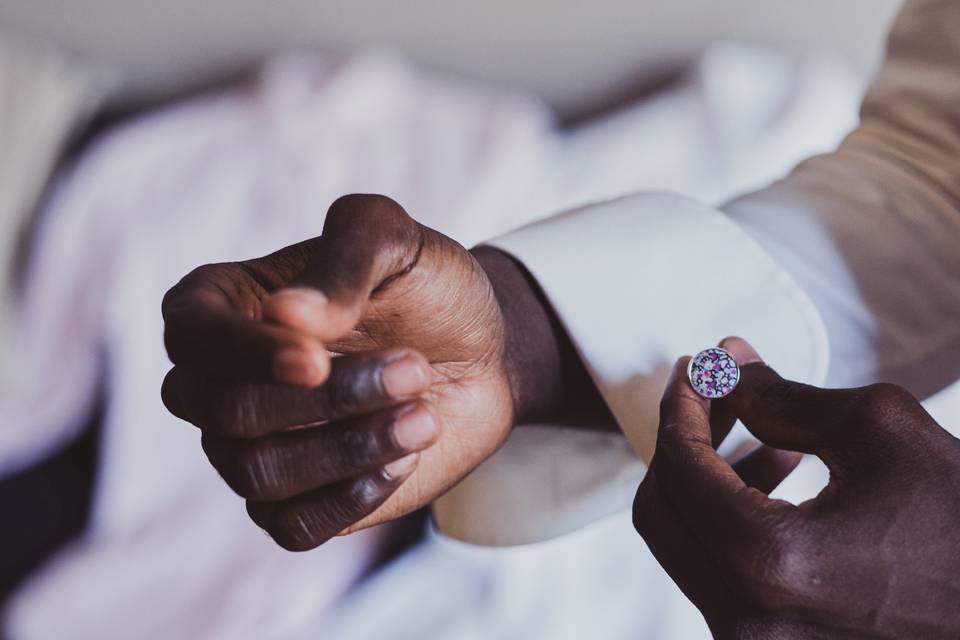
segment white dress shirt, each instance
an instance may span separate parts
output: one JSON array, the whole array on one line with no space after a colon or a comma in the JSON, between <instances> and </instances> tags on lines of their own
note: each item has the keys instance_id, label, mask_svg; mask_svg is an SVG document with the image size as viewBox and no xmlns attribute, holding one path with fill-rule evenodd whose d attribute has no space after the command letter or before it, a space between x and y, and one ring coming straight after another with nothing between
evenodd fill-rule
<instances>
[{"instance_id":1,"label":"white dress shirt","mask_svg":"<svg viewBox=\"0 0 960 640\"><path fill-rule=\"evenodd\" d=\"M554 537L628 508L653 453L657 426L657 405L672 361L734 334L746 337L783 376L815 384L858 385L881 379L900 383L925 397L960 377L960 218L960 4L953 0L910 0L893 29L887 58L862 105L860 126L832 153L803 162L784 180L717 209L667 194L641 194L572 211L529 226L490 242L519 259L540 282L631 446L619 436L535 426L518 428L504 448L434 505L436 524L446 535L481 544L522 544Z\"/></svg>"}]
</instances>

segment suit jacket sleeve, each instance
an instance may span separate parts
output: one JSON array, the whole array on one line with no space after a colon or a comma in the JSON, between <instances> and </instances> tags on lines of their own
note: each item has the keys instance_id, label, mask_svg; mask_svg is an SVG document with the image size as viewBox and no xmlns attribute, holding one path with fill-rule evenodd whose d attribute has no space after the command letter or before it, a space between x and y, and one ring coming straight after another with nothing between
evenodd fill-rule
<instances>
[{"instance_id":1,"label":"suit jacket sleeve","mask_svg":"<svg viewBox=\"0 0 960 640\"><path fill-rule=\"evenodd\" d=\"M796 168L787 178L762 191L742 197L724 209L798 281L814 301L827 326L832 350L831 385L854 386L881 380L899 383L924 398L960 377L960 86L960 4L954 0L913 0L907 3L891 34L886 61L867 94L861 110L861 124L834 153L810 159Z\"/></svg>"}]
</instances>

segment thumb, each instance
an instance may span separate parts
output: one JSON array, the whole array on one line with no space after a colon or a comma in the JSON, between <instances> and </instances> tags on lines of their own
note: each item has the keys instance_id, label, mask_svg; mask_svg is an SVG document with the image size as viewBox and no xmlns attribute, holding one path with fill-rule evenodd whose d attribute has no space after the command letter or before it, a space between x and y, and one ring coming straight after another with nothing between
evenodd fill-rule
<instances>
[{"instance_id":1,"label":"thumb","mask_svg":"<svg viewBox=\"0 0 960 640\"><path fill-rule=\"evenodd\" d=\"M917 420L923 408L904 391L888 385L879 385L858 389L823 389L784 379L764 363L755 360L742 367L740 381L732 394L714 403L739 418L753 435L766 445L783 450L818 455L836 475L847 468L863 468L865 462L884 464L898 457L899 442L905 430L900 426ZM736 343L723 346L747 353L753 350Z\"/></svg>"},{"instance_id":2,"label":"thumb","mask_svg":"<svg viewBox=\"0 0 960 640\"><path fill-rule=\"evenodd\" d=\"M264 319L295 329L324 341L336 340L353 328L362 316L372 293L390 279L409 271L417 262L422 244L422 229L396 202L384 196L357 194L338 198L329 209L321 236L313 243L312 254L303 271L284 288L273 294L263 305Z\"/></svg>"}]
</instances>

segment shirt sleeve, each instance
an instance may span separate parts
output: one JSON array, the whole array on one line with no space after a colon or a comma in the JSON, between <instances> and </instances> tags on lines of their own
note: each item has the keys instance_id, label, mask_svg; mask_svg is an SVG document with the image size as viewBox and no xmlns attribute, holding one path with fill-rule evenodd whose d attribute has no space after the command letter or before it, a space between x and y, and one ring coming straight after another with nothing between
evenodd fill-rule
<instances>
[{"instance_id":1,"label":"shirt sleeve","mask_svg":"<svg viewBox=\"0 0 960 640\"><path fill-rule=\"evenodd\" d=\"M530 543L560 535L627 508L652 456L656 437L659 400L675 359L713 345L731 334L747 337L786 377L821 384L828 366L827 336L813 303L783 269L723 213L677 195L651 193L632 196L575 210L534 224L488 243L519 259L540 284L627 438L545 426L519 426L503 448L433 506L438 528L446 534L473 543L497 545Z\"/></svg>"},{"instance_id":2,"label":"shirt sleeve","mask_svg":"<svg viewBox=\"0 0 960 640\"><path fill-rule=\"evenodd\" d=\"M519 258L543 286L638 458L631 460L610 436L518 431L501 451L437 504L434 515L441 530L455 537L484 544L514 544L554 537L626 507L652 453L656 427L656 405L669 361L732 334L746 336L784 376L820 384L832 350L828 383L846 386L884 380L900 383L924 397L960 378L960 207L960 4L953 0L909 0L891 32L887 58L863 102L860 125L835 152L803 162L786 179L714 211L678 197L643 195L575 211L517 232L492 243Z\"/></svg>"}]
</instances>

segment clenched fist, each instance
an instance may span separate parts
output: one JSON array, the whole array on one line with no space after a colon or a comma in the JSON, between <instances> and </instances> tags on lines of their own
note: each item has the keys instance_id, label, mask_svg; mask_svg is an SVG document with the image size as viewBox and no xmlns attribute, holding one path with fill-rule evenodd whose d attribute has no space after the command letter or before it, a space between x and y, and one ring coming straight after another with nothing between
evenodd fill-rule
<instances>
[{"instance_id":1,"label":"clenched fist","mask_svg":"<svg viewBox=\"0 0 960 640\"><path fill-rule=\"evenodd\" d=\"M259 259L200 267L185 277L164 297L165 342L174 367L164 381L163 400L171 412L201 428L204 452L229 485L247 500L249 516L291 551L312 548L335 535L392 519L425 505L454 484L500 446L519 417L539 418L575 405L602 413L596 394L533 283L508 256L488 248L471 253L444 235L416 223L394 201L381 196L354 195L340 198L329 209L322 235Z\"/></svg>"}]
</instances>

